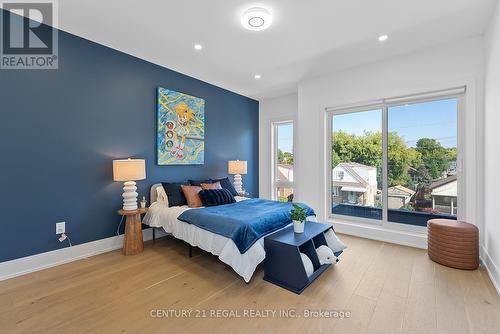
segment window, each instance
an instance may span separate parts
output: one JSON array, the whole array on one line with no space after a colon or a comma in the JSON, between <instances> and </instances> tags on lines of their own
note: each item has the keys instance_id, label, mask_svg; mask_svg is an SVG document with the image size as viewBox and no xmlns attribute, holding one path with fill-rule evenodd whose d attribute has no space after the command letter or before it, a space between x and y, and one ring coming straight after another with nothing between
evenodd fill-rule
<instances>
[{"instance_id":1,"label":"window","mask_svg":"<svg viewBox=\"0 0 500 334\"><path fill-rule=\"evenodd\" d=\"M286 202L290 202L293 201L293 170L294 166L293 143L293 122L289 121L285 122L274 122L272 127L273 131L273 181L274 179L272 193L273 199Z\"/></svg>"},{"instance_id":2,"label":"window","mask_svg":"<svg viewBox=\"0 0 500 334\"><path fill-rule=\"evenodd\" d=\"M426 225L429 215L457 216L457 204L458 186L456 166L457 158L457 118L458 102L457 98L390 106L388 110L388 187L388 218L389 222L403 223L419 221L422 225ZM419 215L423 219L417 219Z\"/></svg>"},{"instance_id":3,"label":"window","mask_svg":"<svg viewBox=\"0 0 500 334\"><path fill-rule=\"evenodd\" d=\"M331 214L361 218L378 224L393 223L421 226L426 226L429 219L436 218L445 218L456 219L461 203L458 191L461 177L457 169L460 152L458 136L458 122L463 95L463 91L443 93L435 97L399 99L392 101L383 101L370 107L329 111L329 117L331 150L331 177L329 181L331 192Z\"/></svg>"},{"instance_id":4,"label":"window","mask_svg":"<svg viewBox=\"0 0 500 334\"><path fill-rule=\"evenodd\" d=\"M362 111L357 111L332 115L331 160L333 179L331 183L332 195L332 214L338 214L380 220L382 219L382 198L379 194L382 188L382 138L381 134L382 128L382 109L377 109Z\"/></svg>"}]
</instances>

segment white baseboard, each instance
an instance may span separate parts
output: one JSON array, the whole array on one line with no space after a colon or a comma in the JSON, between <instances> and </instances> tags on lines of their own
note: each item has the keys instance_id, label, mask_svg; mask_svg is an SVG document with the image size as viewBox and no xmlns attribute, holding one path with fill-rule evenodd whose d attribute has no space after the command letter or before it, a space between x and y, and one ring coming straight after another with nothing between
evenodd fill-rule
<instances>
[{"instance_id":1,"label":"white baseboard","mask_svg":"<svg viewBox=\"0 0 500 334\"><path fill-rule=\"evenodd\" d=\"M334 226L336 232L380 241L418 248L427 249L427 235L422 233L416 233L398 230L396 229L389 229L378 226L368 226L364 224L344 223L336 220L331 222Z\"/></svg>"},{"instance_id":2,"label":"white baseboard","mask_svg":"<svg viewBox=\"0 0 500 334\"><path fill-rule=\"evenodd\" d=\"M482 262L487 271L488 274L498 294L500 295L500 270L493 261L484 246L480 246L480 253Z\"/></svg>"},{"instance_id":3,"label":"white baseboard","mask_svg":"<svg viewBox=\"0 0 500 334\"><path fill-rule=\"evenodd\" d=\"M123 244L123 235L120 235L77 245L71 247L67 247L51 251L17 259L0 263L0 281L41 270L92 256L121 248ZM152 228L143 230L143 238L145 241L152 240ZM159 238L167 234L162 230L156 229L156 237Z\"/></svg>"}]
</instances>

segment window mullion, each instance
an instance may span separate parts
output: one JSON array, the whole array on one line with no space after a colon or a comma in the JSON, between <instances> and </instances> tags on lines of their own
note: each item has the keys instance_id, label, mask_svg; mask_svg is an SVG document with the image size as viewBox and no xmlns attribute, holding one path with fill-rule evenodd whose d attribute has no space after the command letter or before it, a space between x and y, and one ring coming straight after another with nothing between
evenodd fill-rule
<instances>
[{"instance_id":1,"label":"window mullion","mask_svg":"<svg viewBox=\"0 0 500 334\"><path fill-rule=\"evenodd\" d=\"M382 199L382 226L388 222L388 107L384 103L382 111Z\"/></svg>"}]
</instances>

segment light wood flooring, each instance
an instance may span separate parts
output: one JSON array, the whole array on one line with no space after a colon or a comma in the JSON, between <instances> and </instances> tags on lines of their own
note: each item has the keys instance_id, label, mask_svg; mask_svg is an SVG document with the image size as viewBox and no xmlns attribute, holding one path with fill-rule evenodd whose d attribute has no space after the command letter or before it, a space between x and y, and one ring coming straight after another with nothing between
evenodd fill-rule
<instances>
[{"instance_id":1,"label":"light wood flooring","mask_svg":"<svg viewBox=\"0 0 500 334\"><path fill-rule=\"evenodd\" d=\"M215 257L199 250L194 250L194 258L189 258L186 244L169 237L146 243L144 253L126 258L119 250L5 281L0 282L0 333L245 333L453 333L500 333L500 300L484 269L473 271L454 270L431 262L423 250L341 235L348 247L338 264L330 268L299 296L262 280L262 269L258 269L250 284L246 284L234 272ZM304 310L346 311L350 313L350 318L303 318ZM261 318L236 317L251 311L276 312L275 317ZM191 310L192 314L184 317L170 317L169 310ZM302 317L278 317L280 309ZM204 313L208 318L197 318Z\"/></svg>"}]
</instances>

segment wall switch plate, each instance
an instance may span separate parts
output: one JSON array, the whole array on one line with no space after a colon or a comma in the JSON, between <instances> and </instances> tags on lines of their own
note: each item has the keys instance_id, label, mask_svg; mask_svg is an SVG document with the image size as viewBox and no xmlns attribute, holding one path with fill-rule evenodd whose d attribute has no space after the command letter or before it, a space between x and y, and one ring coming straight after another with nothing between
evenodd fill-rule
<instances>
[{"instance_id":1,"label":"wall switch plate","mask_svg":"<svg viewBox=\"0 0 500 334\"><path fill-rule=\"evenodd\" d=\"M58 222L60 223L56 223L56 234L60 234L65 233L65 222Z\"/></svg>"}]
</instances>

